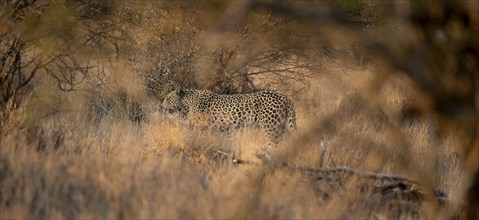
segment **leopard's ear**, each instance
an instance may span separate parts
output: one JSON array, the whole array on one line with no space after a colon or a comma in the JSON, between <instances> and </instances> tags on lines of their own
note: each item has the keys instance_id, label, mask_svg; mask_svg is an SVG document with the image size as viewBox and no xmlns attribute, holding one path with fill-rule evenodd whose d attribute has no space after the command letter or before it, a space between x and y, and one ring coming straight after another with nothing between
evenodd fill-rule
<instances>
[{"instance_id":1,"label":"leopard's ear","mask_svg":"<svg viewBox=\"0 0 479 220\"><path fill-rule=\"evenodd\" d=\"M186 92L185 93L185 89L181 88L177 88L176 90L176 94L181 98L185 96Z\"/></svg>"}]
</instances>

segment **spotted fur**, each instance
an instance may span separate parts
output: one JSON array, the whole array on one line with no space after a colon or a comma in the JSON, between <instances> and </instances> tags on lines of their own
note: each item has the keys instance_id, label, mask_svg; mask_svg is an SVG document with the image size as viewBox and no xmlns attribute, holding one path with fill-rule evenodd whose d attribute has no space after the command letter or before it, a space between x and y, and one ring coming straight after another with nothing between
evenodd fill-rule
<instances>
[{"instance_id":1,"label":"spotted fur","mask_svg":"<svg viewBox=\"0 0 479 220\"><path fill-rule=\"evenodd\" d=\"M221 131L231 131L249 127L259 128L265 133L269 146L276 146L284 135L290 132L296 128L296 119L294 107L292 101L285 96L271 91L263 91L247 94L221 95L208 90L183 89L179 88L169 93L165 98L162 104L162 106L168 114L178 114L184 117L194 113L205 117L213 126Z\"/></svg>"}]
</instances>

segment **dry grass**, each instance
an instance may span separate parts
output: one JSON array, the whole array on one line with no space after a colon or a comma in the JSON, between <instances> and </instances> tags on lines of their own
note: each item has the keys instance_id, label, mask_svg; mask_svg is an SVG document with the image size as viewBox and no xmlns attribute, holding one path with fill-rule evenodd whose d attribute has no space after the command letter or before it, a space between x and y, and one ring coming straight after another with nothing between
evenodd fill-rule
<instances>
[{"instance_id":1,"label":"dry grass","mask_svg":"<svg viewBox=\"0 0 479 220\"><path fill-rule=\"evenodd\" d=\"M71 92L61 92L57 85L58 81L46 75L37 76L19 101L5 104L0 130L0 219L171 219L175 218L224 219L366 219L460 218L470 180L470 168L478 165L473 152L464 156L464 135L459 132L442 132L437 115L427 111L417 114L412 106L428 110L430 100L413 80L387 64L366 59L370 52L359 51L364 57L354 57L352 47L355 35L345 35L334 22L316 23L315 19L267 2L255 2L260 9L244 13L246 24L237 30L221 27L243 22L213 25L218 17L229 16L229 5L215 2L190 6L187 1L175 3L151 1L144 4L126 1L111 8L111 14L80 20L93 29L117 22L119 28L106 31L105 39L123 39L102 45L104 54L92 52L95 73L90 75ZM258 130L245 130L230 134L214 132L201 117L191 117L187 120L168 118L158 109L161 96L168 88L167 79L189 86L209 88L225 91L249 91L251 84L280 91L292 99L296 107L298 130L285 140L270 161L261 161L252 152L266 141ZM382 29L361 31L393 32L388 25ZM334 16L334 10L323 10L326 16ZM269 6L278 14L262 11ZM309 5L315 2L304 1L295 6ZM130 34L128 38L119 37L123 31ZM233 163L234 158L241 158L242 164ZM404 34L415 40L413 31ZM448 195L436 196L439 191ZM318 25L325 29L317 32Z\"/></svg>"},{"instance_id":2,"label":"dry grass","mask_svg":"<svg viewBox=\"0 0 479 220\"><path fill-rule=\"evenodd\" d=\"M151 103L148 123L138 124L118 117L105 117L93 121L85 116L88 110L61 112L38 118L40 110L33 112L26 107L19 109L11 120L17 121L2 137L0 153L1 189L0 199L2 219L35 218L345 218L395 217L393 208L379 208L384 198L372 192L362 192L361 185L379 186L385 182L341 174L328 173L332 178L324 178L283 167L263 165L249 152L262 142L256 131L248 131L230 136L198 128L198 124L163 118ZM364 73L368 74L372 69L359 71L343 69L344 73L336 73L332 72L316 79L311 90L295 100L298 116L298 130L285 145L282 157L290 167L319 167L322 142L325 146L324 167L346 166L360 170L401 176L416 181L427 191L437 186L448 193L453 205L459 203L462 197L461 168L453 135L439 139L434 132L435 126L430 120L422 119L403 124L391 124L386 116L372 105L361 103L361 94ZM435 199L426 197L419 208L405 200L396 210L418 209L417 217L437 217L452 214L439 208ZM337 114L333 126L323 131L309 135L332 114ZM389 100L400 99L391 86L385 85L383 98ZM252 163L236 165L231 162L233 153ZM395 141L396 135L403 138L405 145ZM81 95L69 97L74 102ZM27 122L36 124L25 128ZM402 163L407 159L409 166ZM403 213L401 217L411 217Z\"/></svg>"}]
</instances>

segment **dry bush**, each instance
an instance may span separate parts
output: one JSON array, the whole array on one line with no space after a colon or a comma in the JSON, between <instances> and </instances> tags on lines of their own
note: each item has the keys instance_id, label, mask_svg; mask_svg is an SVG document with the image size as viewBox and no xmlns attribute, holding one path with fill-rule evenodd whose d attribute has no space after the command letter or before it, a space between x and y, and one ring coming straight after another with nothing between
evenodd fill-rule
<instances>
[{"instance_id":1,"label":"dry bush","mask_svg":"<svg viewBox=\"0 0 479 220\"><path fill-rule=\"evenodd\" d=\"M344 1L143 1L11 1L0 12L0 65L1 107L0 130L0 210L3 219L46 218L313 218L477 218L477 130L478 40L477 2L446 2L436 4L408 2ZM159 102L166 93L179 86L209 89L224 93L248 92L260 89L272 89L288 95L295 103L299 127L280 147L270 161L260 161L251 150L262 145L265 139L254 129L227 134L214 131L201 117L182 120L166 117L159 108ZM242 160L238 165L231 162L236 157Z\"/></svg>"}]
</instances>

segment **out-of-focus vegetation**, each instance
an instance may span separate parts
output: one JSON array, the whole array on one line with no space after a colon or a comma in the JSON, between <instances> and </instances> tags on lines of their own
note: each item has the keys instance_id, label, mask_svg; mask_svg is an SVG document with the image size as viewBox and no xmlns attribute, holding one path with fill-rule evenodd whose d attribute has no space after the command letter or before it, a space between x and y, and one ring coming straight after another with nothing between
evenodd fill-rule
<instances>
[{"instance_id":1,"label":"out-of-focus vegetation","mask_svg":"<svg viewBox=\"0 0 479 220\"><path fill-rule=\"evenodd\" d=\"M0 219L49 218L372 218L478 218L479 189L479 5L476 1L353 1L339 0L317 1L183 1L8 0L0 2ZM289 96L295 103L299 129L286 141L270 163L262 164L249 152L263 142L257 132L246 130L229 136L206 129L198 122L186 122L164 117L158 104L167 93L178 87L209 89L224 94L241 93L270 89ZM232 155L239 156L246 163L232 164Z\"/></svg>"}]
</instances>

